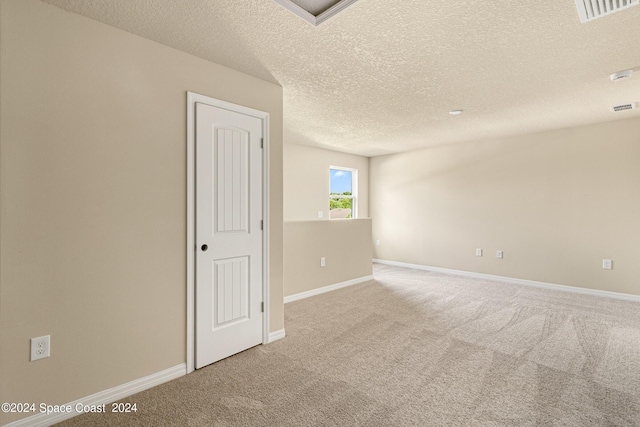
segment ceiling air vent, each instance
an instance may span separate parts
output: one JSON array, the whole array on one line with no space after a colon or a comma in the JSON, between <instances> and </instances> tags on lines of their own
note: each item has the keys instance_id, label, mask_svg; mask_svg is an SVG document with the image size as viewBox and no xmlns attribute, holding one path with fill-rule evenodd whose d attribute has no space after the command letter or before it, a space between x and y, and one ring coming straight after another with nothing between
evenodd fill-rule
<instances>
[{"instance_id":1,"label":"ceiling air vent","mask_svg":"<svg viewBox=\"0 0 640 427\"><path fill-rule=\"evenodd\" d=\"M610 107L613 112L618 112L628 110L632 110L637 108L638 103L630 103L626 104L623 104L617 105Z\"/></svg>"},{"instance_id":2,"label":"ceiling air vent","mask_svg":"<svg viewBox=\"0 0 640 427\"><path fill-rule=\"evenodd\" d=\"M611 74L610 77L611 81L617 81L622 80L628 78L630 78L633 72L633 70L624 70L626 71L622 71Z\"/></svg>"},{"instance_id":3,"label":"ceiling air vent","mask_svg":"<svg viewBox=\"0 0 640 427\"><path fill-rule=\"evenodd\" d=\"M585 23L604 16L621 11L628 8L639 4L640 0L575 0L580 18L581 22Z\"/></svg>"}]
</instances>

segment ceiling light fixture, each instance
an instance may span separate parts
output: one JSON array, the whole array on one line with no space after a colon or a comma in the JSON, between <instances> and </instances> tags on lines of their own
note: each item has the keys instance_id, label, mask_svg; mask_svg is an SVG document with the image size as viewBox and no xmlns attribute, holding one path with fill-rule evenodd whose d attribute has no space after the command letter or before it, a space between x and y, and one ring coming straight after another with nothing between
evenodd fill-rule
<instances>
[{"instance_id":1,"label":"ceiling light fixture","mask_svg":"<svg viewBox=\"0 0 640 427\"><path fill-rule=\"evenodd\" d=\"M448 113L453 116L462 114L463 112L463 110L453 110Z\"/></svg>"},{"instance_id":2,"label":"ceiling light fixture","mask_svg":"<svg viewBox=\"0 0 640 427\"><path fill-rule=\"evenodd\" d=\"M624 79L631 77L633 70L624 70L626 71L622 71L611 74L610 77L611 81L616 81Z\"/></svg>"}]
</instances>

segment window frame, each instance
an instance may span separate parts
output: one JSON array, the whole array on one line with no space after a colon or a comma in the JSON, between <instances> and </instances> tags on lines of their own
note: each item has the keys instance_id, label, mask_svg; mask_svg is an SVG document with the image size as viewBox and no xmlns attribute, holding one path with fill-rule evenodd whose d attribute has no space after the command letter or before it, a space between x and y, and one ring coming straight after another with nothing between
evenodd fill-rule
<instances>
[{"instance_id":1,"label":"window frame","mask_svg":"<svg viewBox=\"0 0 640 427\"><path fill-rule=\"evenodd\" d=\"M343 199L348 198L352 199L352 213L351 218L331 218L331 210L329 206L329 219L358 219L358 205L357 201L358 195L358 169L341 166L329 165L329 199ZM351 196L341 195L331 195L331 175L334 170L350 172L351 174Z\"/></svg>"}]
</instances>

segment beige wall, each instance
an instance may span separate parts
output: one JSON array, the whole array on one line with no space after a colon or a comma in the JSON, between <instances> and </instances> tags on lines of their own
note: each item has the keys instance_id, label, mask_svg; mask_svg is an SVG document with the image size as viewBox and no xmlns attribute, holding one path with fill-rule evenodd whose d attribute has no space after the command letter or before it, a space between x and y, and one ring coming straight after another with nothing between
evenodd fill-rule
<instances>
[{"instance_id":1,"label":"beige wall","mask_svg":"<svg viewBox=\"0 0 640 427\"><path fill-rule=\"evenodd\" d=\"M369 218L369 159L365 157L294 144L286 143L284 147L284 221L297 220L318 220L318 211L323 211L325 220L329 218L329 192L330 187L329 174L329 166L340 166L358 169L358 218Z\"/></svg>"},{"instance_id":2,"label":"beige wall","mask_svg":"<svg viewBox=\"0 0 640 427\"><path fill-rule=\"evenodd\" d=\"M271 331L283 328L282 281L282 88L34 0L1 0L1 122L0 171L1 177L0 402L26 402L65 403L186 362L186 91L192 91L270 113L271 205ZM29 338L51 333L51 358L29 363ZM19 417L1 414L0 425Z\"/></svg>"},{"instance_id":3,"label":"beige wall","mask_svg":"<svg viewBox=\"0 0 640 427\"><path fill-rule=\"evenodd\" d=\"M501 140L455 145L371 159L371 215L373 219L373 238L382 241L374 250L375 258L632 294L639 294L640 214L640 119L631 119L584 127L567 129ZM609 271L601 269L602 258L613 259L614 269ZM475 257L476 247L485 249L485 257ZM495 250L504 250L504 260L496 259Z\"/></svg>"},{"instance_id":4,"label":"beige wall","mask_svg":"<svg viewBox=\"0 0 640 427\"><path fill-rule=\"evenodd\" d=\"M343 219L328 221L300 221L284 222L284 275L285 279L284 294L288 296L366 276L372 275L371 224L371 219ZM326 257L326 267L320 267L320 257Z\"/></svg>"},{"instance_id":5,"label":"beige wall","mask_svg":"<svg viewBox=\"0 0 640 427\"><path fill-rule=\"evenodd\" d=\"M286 143L284 147L284 295L287 296L369 275L372 271L371 258L371 221L367 219L349 220L329 220L329 197L330 187L329 170L330 166L339 166L358 169L358 218L365 218L369 217L369 159L365 157L305 146ZM320 257L325 257L327 261L326 267L320 268ZM318 211L323 211L323 220L318 220Z\"/></svg>"}]
</instances>

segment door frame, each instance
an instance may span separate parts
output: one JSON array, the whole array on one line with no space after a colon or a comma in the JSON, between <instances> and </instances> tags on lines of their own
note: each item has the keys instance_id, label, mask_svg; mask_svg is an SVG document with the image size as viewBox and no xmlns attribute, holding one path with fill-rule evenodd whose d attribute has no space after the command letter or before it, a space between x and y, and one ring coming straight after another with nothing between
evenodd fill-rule
<instances>
[{"instance_id":1,"label":"door frame","mask_svg":"<svg viewBox=\"0 0 640 427\"><path fill-rule=\"evenodd\" d=\"M263 140L262 171L263 186L262 191L262 217L264 222L262 255L263 271L263 300L264 304L263 321L262 344L267 344L269 340L269 315L270 311L269 284L269 179L269 113L191 92L187 92L187 216L187 238L186 245L187 275L187 345L186 354L187 374L195 371L195 254L196 250L195 233L195 216L196 212L195 201L195 129L196 123L195 104L200 103L258 118L262 121Z\"/></svg>"}]
</instances>

